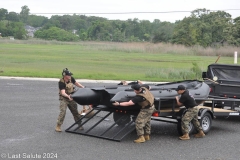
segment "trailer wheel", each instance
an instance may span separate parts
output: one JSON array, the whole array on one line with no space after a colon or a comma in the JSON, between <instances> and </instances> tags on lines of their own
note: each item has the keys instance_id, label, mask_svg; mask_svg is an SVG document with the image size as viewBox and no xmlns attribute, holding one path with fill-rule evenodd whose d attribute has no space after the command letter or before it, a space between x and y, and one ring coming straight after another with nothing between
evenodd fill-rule
<instances>
[{"instance_id":1,"label":"trailer wheel","mask_svg":"<svg viewBox=\"0 0 240 160\"><path fill-rule=\"evenodd\" d=\"M202 128L204 133L208 133L210 131L212 124L212 119L211 115L207 112L205 113L204 114L201 118L200 123L200 124Z\"/></svg>"},{"instance_id":2,"label":"trailer wheel","mask_svg":"<svg viewBox=\"0 0 240 160\"><path fill-rule=\"evenodd\" d=\"M118 113L114 112L113 115L114 122L119 126L123 126L130 122L131 118L130 119L130 115Z\"/></svg>"},{"instance_id":3,"label":"trailer wheel","mask_svg":"<svg viewBox=\"0 0 240 160\"><path fill-rule=\"evenodd\" d=\"M179 134L179 135L183 135L182 130L181 120L178 120L177 125L177 130ZM194 126L193 125L191 121L189 124L189 134L192 134L195 130Z\"/></svg>"}]
</instances>

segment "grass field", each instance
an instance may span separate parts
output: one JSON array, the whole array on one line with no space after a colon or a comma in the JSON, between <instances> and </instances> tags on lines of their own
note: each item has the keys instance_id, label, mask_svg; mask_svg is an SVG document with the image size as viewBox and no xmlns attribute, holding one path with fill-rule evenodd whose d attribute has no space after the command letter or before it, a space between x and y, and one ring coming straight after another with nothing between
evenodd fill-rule
<instances>
[{"instance_id":1,"label":"grass field","mask_svg":"<svg viewBox=\"0 0 240 160\"><path fill-rule=\"evenodd\" d=\"M67 67L71 71L73 72L75 78L80 79L92 79L101 80L105 79L120 80L136 80L138 79L146 81L168 81L188 79L200 79L200 76L195 74L191 69L195 62L202 72L207 68L208 64L214 63L218 57L219 51L221 50L216 50L204 49L188 48L181 46L175 46L167 44L133 43L110 43L90 42L66 43L50 41L12 41L0 40L0 76L40 77L55 78L61 77L62 69ZM233 52L240 48L232 48L232 50L224 49L230 54L221 53L228 56L222 56L217 63L233 64ZM203 55L198 54L203 52Z\"/></svg>"}]
</instances>

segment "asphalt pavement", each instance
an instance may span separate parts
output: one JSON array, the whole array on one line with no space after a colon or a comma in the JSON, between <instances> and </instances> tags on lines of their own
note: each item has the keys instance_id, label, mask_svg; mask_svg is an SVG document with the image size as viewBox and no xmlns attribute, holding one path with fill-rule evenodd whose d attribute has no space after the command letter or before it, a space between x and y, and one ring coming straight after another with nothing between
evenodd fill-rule
<instances>
[{"instance_id":1,"label":"asphalt pavement","mask_svg":"<svg viewBox=\"0 0 240 160\"><path fill-rule=\"evenodd\" d=\"M152 124L152 131L151 140L141 144L136 144L132 141L137 138L135 131L128 135L120 142L113 141L64 132L58 133L54 131L59 111L58 90L57 79L45 79L6 77L0 77L0 159L47 159L70 160L76 159L83 160L126 160L130 159L143 160L218 160L234 160L239 159L240 143L239 132L240 134L240 117L218 117L213 120L213 124L209 133L203 138L194 138L191 134L191 139L186 141L182 141L178 139L177 124L153 121ZM86 86L93 86L112 85L112 83L119 83L119 81L98 81L76 80ZM68 109L62 129L64 130L74 123L74 119ZM79 106L79 110L83 106Z\"/></svg>"}]
</instances>

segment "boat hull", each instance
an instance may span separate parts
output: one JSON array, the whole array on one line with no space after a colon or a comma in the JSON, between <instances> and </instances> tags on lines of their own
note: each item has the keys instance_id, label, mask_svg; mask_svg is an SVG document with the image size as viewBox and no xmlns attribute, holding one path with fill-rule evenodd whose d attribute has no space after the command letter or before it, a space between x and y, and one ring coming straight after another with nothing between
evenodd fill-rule
<instances>
[{"instance_id":1,"label":"boat hull","mask_svg":"<svg viewBox=\"0 0 240 160\"><path fill-rule=\"evenodd\" d=\"M112 105L115 101L120 102L125 102L130 100L136 95L133 89L131 89L131 86L121 86L117 85L109 87L87 88L80 88L71 96L78 104L83 105L104 105L111 108L125 110L139 110L141 107L137 105L130 106L124 107L126 106L116 106ZM179 85L184 85L189 92L195 99L198 104L204 103L204 99L207 99L210 90L209 86L205 83L201 81L193 80L185 80L187 81L182 81L160 84L149 84L150 88L150 91L153 95L155 99L154 103L157 110L159 107L164 108L172 108L176 103L175 97L178 96L176 89Z\"/></svg>"}]
</instances>

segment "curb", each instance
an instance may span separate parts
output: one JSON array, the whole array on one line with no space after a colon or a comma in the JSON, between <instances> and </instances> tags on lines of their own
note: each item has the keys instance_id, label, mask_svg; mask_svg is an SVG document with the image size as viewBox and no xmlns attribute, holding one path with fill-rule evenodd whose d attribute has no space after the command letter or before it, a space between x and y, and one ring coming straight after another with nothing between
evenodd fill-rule
<instances>
[{"instance_id":1,"label":"curb","mask_svg":"<svg viewBox=\"0 0 240 160\"><path fill-rule=\"evenodd\" d=\"M59 78L43 78L27 77L12 77L4 76L0 76L0 80L3 79L9 79L24 80L30 80L45 81L59 81ZM97 80L81 79L76 79L77 82L82 83L113 83L117 84L120 83L121 80ZM151 84L166 83L164 82L155 82L141 81L144 83L153 83ZM128 82L130 82L129 80Z\"/></svg>"}]
</instances>

